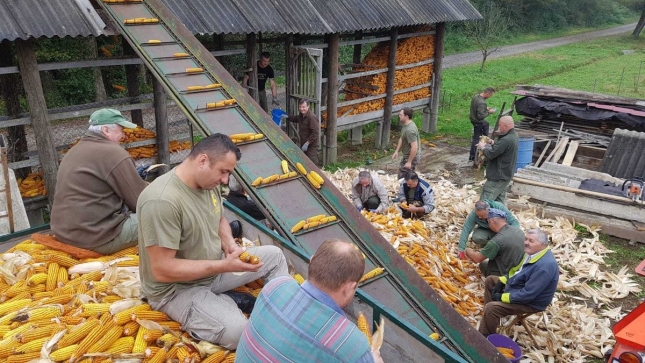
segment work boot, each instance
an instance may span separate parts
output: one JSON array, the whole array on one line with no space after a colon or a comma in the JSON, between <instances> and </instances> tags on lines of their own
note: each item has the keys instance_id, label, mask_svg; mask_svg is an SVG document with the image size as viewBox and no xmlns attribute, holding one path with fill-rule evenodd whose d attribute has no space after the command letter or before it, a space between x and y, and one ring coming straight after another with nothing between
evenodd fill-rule
<instances>
[{"instance_id":1,"label":"work boot","mask_svg":"<svg viewBox=\"0 0 645 363\"><path fill-rule=\"evenodd\" d=\"M231 229L232 235L234 238L238 238L242 236L242 225L240 221L238 220L234 220L230 222L229 225Z\"/></svg>"}]
</instances>

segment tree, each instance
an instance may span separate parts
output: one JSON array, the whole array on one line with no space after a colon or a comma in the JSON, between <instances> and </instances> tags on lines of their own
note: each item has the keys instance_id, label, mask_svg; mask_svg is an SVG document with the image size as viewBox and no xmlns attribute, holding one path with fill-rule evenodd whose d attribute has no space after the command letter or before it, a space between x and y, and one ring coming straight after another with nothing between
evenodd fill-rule
<instances>
[{"instance_id":1,"label":"tree","mask_svg":"<svg viewBox=\"0 0 645 363\"><path fill-rule=\"evenodd\" d=\"M506 34L509 28L509 19L505 10L498 5L492 0L486 0L481 7L480 13L484 19L464 23L464 30L466 35L474 40L482 54L481 71L484 71L487 58L490 54L499 49L498 47L492 48L493 42Z\"/></svg>"}]
</instances>

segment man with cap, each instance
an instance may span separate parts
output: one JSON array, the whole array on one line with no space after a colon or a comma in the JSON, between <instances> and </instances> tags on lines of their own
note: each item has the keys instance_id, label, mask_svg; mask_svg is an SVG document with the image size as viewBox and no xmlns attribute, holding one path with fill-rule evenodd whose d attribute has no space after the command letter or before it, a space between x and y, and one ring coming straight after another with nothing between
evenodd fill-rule
<instances>
[{"instance_id":1,"label":"man with cap","mask_svg":"<svg viewBox=\"0 0 645 363\"><path fill-rule=\"evenodd\" d=\"M487 218L489 209L493 208L501 210L506 213L507 223L515 227L520 227L519 221L514 216L502 203L490 200L480 200L475 203L475 208L467 217L464 223L460 237L458 246L460 259L465 260L465 250L470 233L472 232L472 241L479 246L484 246L488 241L494 237L496 233L491 230Z\"/></svg>"},{"instance_id":2,"label":"man with cap","mask_svg":"<svg viewBox=\"0 0 645 363\"><path fill-rule=\"evenodd\" d=\"M497 234L478 252L468 248L465 251L466 257L479 264L480 270L485 277L490 276L502 276L508 273L511 268L519 263L524 253L524 234L522 230L507 223L506 214L504 211L490 207L488 211L487 219L490 229Z\"/></svg>"},{"instance_id":3,"label":"man with cap","mask_svg":"<svg viewBox=\"0 0 645 363\"><path fill-rule=\"evenodd\" d=\"M118 144L124 135L124 128L136 129L137 125L126 120L117 109L101 109L91 114L88 131L83 135L78 143L69 150L61 162L58 170L57 183L51 215L51 229L58 240L73 246L91 250L104 254L108 254L137 244L137 230L136 205L138 197L147 184L138 174L133 160L127 151Z\"/></svg>"}]
</instances>

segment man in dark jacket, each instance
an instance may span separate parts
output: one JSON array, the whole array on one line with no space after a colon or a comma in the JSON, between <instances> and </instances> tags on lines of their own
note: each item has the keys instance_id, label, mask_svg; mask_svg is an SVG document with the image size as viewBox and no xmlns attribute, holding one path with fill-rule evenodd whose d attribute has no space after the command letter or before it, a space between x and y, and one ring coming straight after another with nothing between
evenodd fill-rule
<instances>
[{"instance_id":1,"label":"man in dark jacket","mask_svg":"<svg viewBox=\"0 0 645 363\"><path fill-rule=\"evenodd\" d=\"M136 205L139 195L147 185L138 174L132 157L118 144L124 135L123 128L136 128L136 125L126 120L117 109L102 109L95 112L90 116L88 132L69 151L60 163L57 176L57 183L51 217L51 228L57 239L65 243L78 247L93 250L105 255L137 244L137 228Z\"/></svg>"},{"instance_id":2,"label":"man in dark jacket","mask_svg":"<svg viewBox=\"0 0 645 363\"><path fill-rule=\"evenodd\" d=\"M542 230L532 229L526 233L524 245L525 254L520 263L509 271L507 275L501 277L493 276L487 277L485 281L484 313L478 331L485 336L495 333L500 322L500 318L505 316L544 311L551 302L557 287L559 276L558 264L548 246L548 237Z\"/></svg>"},{"instance_id":3,"label":"man in dark jacket","mask_svg":"<svg viewBox=\"0 0 645 363\"><path fill-rule=\"evenodd\" d=\"M316 116L310 110L309 101L302 99L299 103L299 115L289 116L287 118L289 122L294 122L299 124L299 136L301 149L314 164L319 165L318 152L318 144L320 129L320 123Z\"/></svg>"},{"instance_id":4,"label":"man in dark jacket","mask_svg":"<svg viewBox=\"0 0 645 363\"><path fill-rule=\"evenodd\" d=\"M495 112L495 109L488 107L485 101L489 98L492 97L495 91L493 88L489 87L472 98L470 108L470 113L469 117L471 122L473 125L473 135L469 157L469 161L475 161L476 146L479 141L481 136L488 136L489 130L489 124L486 120L486 117Z\"/></svg>"},{"instance_id":5,"label":"man in dark jacket","mask_svg":"<svg viewBox=\"0 0 645 363\"><path fill-rule=\"evenodd\" d=\"M518 152L519 138L514 128L514 122L511 116L503 116L498 122L500 135L496 142L489 139L489 143L481 143L477 146L483 149L483 154L489 162L486 171L486 181L482 189L480 200L495 200L504 204L507 188L511 181L515 172Z\"/></svg>"},{"instance_id":6,"label":"man in dark jacket","mask_svg":"<svg viewBox=\"0 0 645 363\"><path fill-rule=\"evenodd\" d=\"M235 177L231 176L229 179L228 188L229 186L229 192L226 198L227 201L247 214L258 221L262 221L266 219L265 215L262 212L254 201L248 198L242 185L237 181Z\"/></svg>"},{"instance_id":7,"label":"man in dark jacket","mask_svg":"<svg viewBox=\"0 0 645 363\"><path fill-rule=\"evenodd\" d=\"M404 180L401 184L396 198L401 202L400 207L402 210L402 216L405 218L419 218L430 212L434 209L434 193L429 183L419 178L416 172L409 171L405 176Z\"/></svg>"}]
</instances>

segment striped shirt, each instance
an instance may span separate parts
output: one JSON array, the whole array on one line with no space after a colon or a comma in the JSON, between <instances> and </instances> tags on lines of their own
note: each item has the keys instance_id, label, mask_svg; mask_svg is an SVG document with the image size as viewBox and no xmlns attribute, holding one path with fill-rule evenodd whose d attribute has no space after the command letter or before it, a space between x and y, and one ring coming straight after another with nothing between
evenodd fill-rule
<instances>
[{"instance_id":1,"label":"striped shirt","mask_svg":"<svg viewBox=\"0 0 645 363\"><path fill-rule=\"evenodd\" d=\"M357 326L345 317L344 313L332 299L307 281L301 287L290 277L280 277L272 280L262 289L236 351L236 362L306 362L316 363L346 362L369 363L374 362L370 346L364 334L358 330Z\"/></svg>"}]
</instances>

